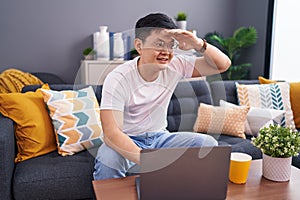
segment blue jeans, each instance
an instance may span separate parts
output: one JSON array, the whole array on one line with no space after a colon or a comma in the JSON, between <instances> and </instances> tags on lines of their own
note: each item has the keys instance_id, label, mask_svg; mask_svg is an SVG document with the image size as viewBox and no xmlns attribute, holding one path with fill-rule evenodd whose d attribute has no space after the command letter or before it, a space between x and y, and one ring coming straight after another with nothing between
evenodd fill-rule
<instances>
[{"instance_id":1,"label":"blue jeans","mask_svg":"<svg viewBox=\"0 0 300 200\"><path fill-rule=\"evenodd\" d=\"M162 132L148 133L141 134L137 136L130 136L136 145L143 149L179 147L192 147L213 146L217 146L218 144L216 140L211 136L205 134L189 132L179 132L171 133L167 131ZM125 158L117 152L108 146L104 143L99 147L95 161L95 169L93 175L95 180L100 180L104 179L113 178L125 177L129 173L138 173L139 166L135 163Z\"/></svg>"}]
</instances>

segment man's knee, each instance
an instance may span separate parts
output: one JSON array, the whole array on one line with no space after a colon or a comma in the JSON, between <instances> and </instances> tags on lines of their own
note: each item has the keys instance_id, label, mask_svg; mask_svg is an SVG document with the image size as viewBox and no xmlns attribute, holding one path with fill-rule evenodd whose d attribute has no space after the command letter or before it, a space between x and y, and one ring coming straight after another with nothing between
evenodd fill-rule
<instances>
[{"instance_id":1,"label":"man's knee","mask_svg":"<svg viewBox=\"0 0 300 200\"><path fill-rule=\"evenodd\" d=\"M204 135L205 137L203 142L203 146L218 146L218 144L217 140L213 137L209 135Z\"/></svg>"},{"instance_id":2,"label":"man's knee","mask_svg":"<svg viewBox=\"0 0 300 200\"><path fill-rule=\"evenodd\" d=\"M193 142L191 146L197 147L208 146L218 146L218 143L212 136L204 134L195 133L195 136Z\"/></svg>"},{"instance_id":3,"label":"man's knee","mask_svg":"<svg viewBox=\"0 0 300 200\"><path fill-rule=\"evenodd\" d=\"M100 176L101 179L111 178L124 177L128 170L129 169L134 165L134 163L125 158L120 154L105 144L103 144L99 149L97 153L97 156L95 160L95 164L94 168L95 168L94 174L94 178L97 178L98 181Z\"/></svg>"},{"instance_id":4,"label":"man's knee","mask_svg":"<svg viewBox=\"0 0 300 200\"><path fill-rule=\"evenodd\" d=\"M101 180L111 178L118 178L123 177L125 176L125 172L122 171L117 169L111 168L96 160L94 168L95 168L93 174L94 180Z\"/></svg>"}]
</instances>

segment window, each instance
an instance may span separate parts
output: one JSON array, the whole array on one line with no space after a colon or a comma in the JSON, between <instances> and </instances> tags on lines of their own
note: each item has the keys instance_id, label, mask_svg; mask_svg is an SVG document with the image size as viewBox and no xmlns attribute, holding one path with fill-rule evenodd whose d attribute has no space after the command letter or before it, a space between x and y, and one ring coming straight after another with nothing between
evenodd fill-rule
<instances>
[{"instance_id":1,"label":"window","mask_svg":"<svg viewBox=\"0 0 300 200\"><path fill-rule=\"evenodd\" d=\"M300 59L300 28L299 24L300 14L300 0L275 0L274 14L273 19L273 34L271 52L270 74L270 78L274 80L298 81L300 80L299 74L300 64L299 57Z\"/></svg>"}]
</instances>

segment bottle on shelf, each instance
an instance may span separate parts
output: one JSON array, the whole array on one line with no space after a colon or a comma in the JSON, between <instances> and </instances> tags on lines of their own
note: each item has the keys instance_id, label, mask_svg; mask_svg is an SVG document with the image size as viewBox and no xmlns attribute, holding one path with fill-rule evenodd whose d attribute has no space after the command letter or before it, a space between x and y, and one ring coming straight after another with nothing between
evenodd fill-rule
<instances>
[{"instance_id":1,"label":"bottle on shelf","mask_svg":"<svg viewBox=\"0 0 300 200\"><path fill-rule=\"evenodd\" d=\"M96 35L98 36L96 44L97 46L96 50L97 54L97 60L109 60L110 58L110 49L109 36L109 32L107 31L108 27L106 26L99 26L99 34Z\"/></svg>"},{"instance_id":2,"label":"bottle on shelf","mask_svg":"<svg viewBox=\"0 0 300 200\"><path fill-rule=\"evenodd\" d=\"M119 33L114 33L113 38L113 59L116 60L124 60L124 48L125 50L124 42L122 36L122 32L117 32Z\"/></svg>"}]
</instances>

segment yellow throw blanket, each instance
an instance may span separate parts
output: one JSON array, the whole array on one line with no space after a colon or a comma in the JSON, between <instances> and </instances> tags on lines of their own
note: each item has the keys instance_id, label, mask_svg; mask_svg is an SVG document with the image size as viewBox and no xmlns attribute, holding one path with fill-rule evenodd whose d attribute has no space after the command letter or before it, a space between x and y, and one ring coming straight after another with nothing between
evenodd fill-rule
<instances>
[{"instance_id":1,"label":"yellow throw blanket","mask_svg":"<svg viewBox=\"0 0 300 200\"><path fill-rule=\"evenodd\" d=\"M8 69L0 73L0 93L6 93L21 92L22 88L27 85L39 84L43 84L43 83L40 79L33 75L29 73L25 72L15 69Z\"/></svg>"}]
</instances>

